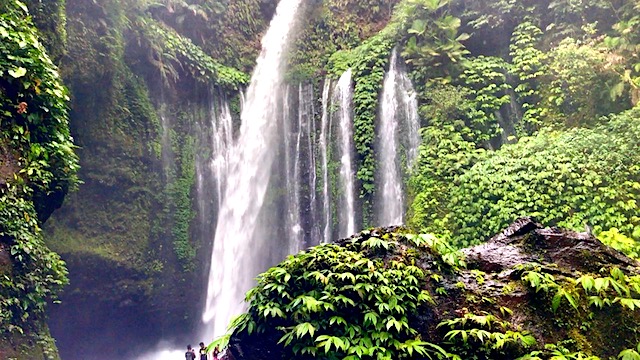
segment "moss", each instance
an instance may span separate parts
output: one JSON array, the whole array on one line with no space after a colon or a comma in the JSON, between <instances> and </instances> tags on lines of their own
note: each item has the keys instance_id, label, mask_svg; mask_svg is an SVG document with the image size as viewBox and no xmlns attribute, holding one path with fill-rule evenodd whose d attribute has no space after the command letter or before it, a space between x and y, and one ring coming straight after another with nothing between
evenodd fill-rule
<instances>
[{"instance_id":1,"label":"moss","mask_svg":"<svg viewBox=\"0 0 640 360\"><path fill-rule=\"evenodd\" d=\"M14 360L60 360L57 348L55 344L55 340L52 338L46 325L42 324L37 331L31 334L21 335L22 334L0 335L0 355L3 359Z\"/></svg>"},{"instance_id":2,"label":"moss","mask_svg":"<svg viewBox=\"0 0 640 360\"><path fill-rule=\"evenodd\" d=\"M195 139L191 136L186 136L180 150L181 156L180 176L171 183L167 184L166 190L169 201L165 204L170 204L167 212L173 223L172 229L173 245L177 258L184 271L191 271L195 270L196 253L198 249L197 245L191 240L190 231L191 224L195 216L195 212L192 207L192 198L191 193L195 183Z\"/></svg>"},{"instance_id":3,"label":"moss","mask_svg":"<svg viewBox=\"0 0 640 360\"><path fill-rule=\"evenodd\" d=\"M149 60L167 84L177 81L184 68L196 81L205 83L213 82L222 87L235 90L248 83L250 77L241 71L225 66L205 53L201 48L195 45L189 40L163 24L150 19L138 18L136 22L136 29L139 33L139 42L145 42L148 50L154 56L148 56Z\"/></svg>"},{"instance_id":4,"label":"moss","mask_svg":"<svg viewBox=\"0 0 640 360\"><path fill-rule=\"evenodd\" d=\"M55 62L59 61L65 55L67 43L66 22L66 0L51 0L47 1L33 0L25 0L34 23L38 29L47 51Z\"/></svg>"}]
</instances>

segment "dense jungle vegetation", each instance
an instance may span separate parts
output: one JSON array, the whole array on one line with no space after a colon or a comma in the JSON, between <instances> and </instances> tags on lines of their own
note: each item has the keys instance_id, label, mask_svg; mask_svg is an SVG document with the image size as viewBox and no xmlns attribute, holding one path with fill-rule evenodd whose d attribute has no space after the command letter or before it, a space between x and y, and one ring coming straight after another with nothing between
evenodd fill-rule
<instances>
[{"instance_id":1,"label":"dense jungle vegetation","mask_svg":"<svg viewBox=\"0 0 640 360\"><path fill-rule=\"evenodd\" d=\"M295 354L333 358L442 358L452 349L416 338L414 329L399 314L415 314L434 299L417 285L441 275L416 270L414 262L422 260L414 248L430 254L439 271L448 274L464 267L454 250L485 242L520 216L534 215L541 223L581 231L588 226L599 239L635 259L640 255L640 154L640 0L313 0L306 2L305 19L288 60L287 82L312 84L319 106L323 83L352 68L354 81L353 124L361 227L388 225L374 223L376 152L374 142L380 92L392 49L398 50L418 95L422 142L418 159L404 181L410 202L407 211L407 231L431 236L394 232L376 241L366 235L346 247L323 246L286 261L260 277L259 289L249 293L254 318L237 321L238 331L262 331L273 318L305 318L305 322L280 324L284 332L276 340ZM175 328L184 337L196 328L211 241L201 236L211 221L199 219L195 204L196 158L201 151L200 128L212 106L211 94L228 99L237 130L241 97L261 47L260 40L277 6L277 0L3 0L0 9L0 357L55 359L59 356L44 319L47 306L78 325L75 329L51 325L63 337L91 336L97 342L78 345L82 351L106 351L132 343L112 344L103 334L123 331L123 336L145 334L149 342L163 335L164 328ZM591 340L569 330L595 326L596 322L562 324L568 337L533 349L531 335L508 324L507 315L479 308L440 325L463 359L507 358L516 353L524 359L595 359L595 355L640 360L636 325L625 324L636 337L618 343L614 352L600 353L587 345ZM547 320L561 322L572 316L556 316L556 309L580 309L588 319L595 307L607 313L637 312L639 293L637 269L585 271L582 277L533 268L521 268L518 283L552 298L554 310L545 312ZM368 314L363 319L317 317L326 305L319 300L321 291L333 293L335 284L312 268L319 258L343 282L349 275L366 277L367 302L355 303L348 295L332 297L347 310ZM282 280L286 277L324 287L291 306L280 304ZM379 282L391 281L397 296L391 305ZM82 322L78 309L104 324L103 330ZM61 294L68 308L48 305ZM338 325L354 331L331 335ZM138 319L141 327L132 329L127 318Z\"/></svg>"}]
</instances>

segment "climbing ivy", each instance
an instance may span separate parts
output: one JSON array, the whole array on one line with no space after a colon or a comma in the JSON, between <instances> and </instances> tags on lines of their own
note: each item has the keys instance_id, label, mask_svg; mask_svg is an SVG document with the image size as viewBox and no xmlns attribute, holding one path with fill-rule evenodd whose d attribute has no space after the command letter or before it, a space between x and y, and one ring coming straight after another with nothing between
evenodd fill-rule
<instances>
[{"instance_id":1,"label":"climbing ivy","mask_svg":"<svg viewBox=\"0 0 640 360\"><path fill-rule=\"evenodd\" d=\"M372 36L379 32L382 25L388 22L395 4L399 2L398 0L378 0L356 1L328 0L314 5L309 15L309 24L303 28L290 57L289 79L306 80L315 78L321 75L331 56L338 51L356 48Z\"/></svg>"},{"instance_id":2,"label":"climbing ivy","mask_svg":"<svg viewBox=\"0 0 640 360\"><path fill-rule=\"evenodd\" d=\"M353 126L353 135L357 158L357 178L360 184L360 196L362 200L363 222L365 227L371 220L372 201L375 188L374 184L375 160L373 149L373 143L375 135L375 121L377 114L377 99L382 86L386 66L392 43L385 35L381 33L368 40L363 44L354 50L337 52L330 58L329 67L336 75L348 68L352 68L355 85L353 100L354 115Z\"/></svg>"},{"instance_id":3,"label":"climbing ivy","mask_svg":"<svg viewBox=\"0 0 640 360\"><path fill-rule=\"evenodd\" d=\"M507 63L502 59L495 57L480 56L476 58L468 58L463 63L463 70L456 82L468 88L471 95L470 99L474 106L466 113L468 133L467 137L476 143L486 143L501 132L496 117L502 106L509 103L510 98L506 91L510 86L506 82Z\"/></svg>"},{"instance_id":4,"label":"climbing ivy","mask_svg":"<svg viewBox=\"0 0 640 360\"><path fill-rule=\"evenodd\" d=\"M540 124L541 118L546 116L546 110L542 107L538 106L540 99L540 95L538 89L538 81L544 75L546 68L545 60L546 56L544 52L536 48L543 33L536 25L529 21L526 21L516 26L511 37L510 52L512 66L511 71L517 79L518 84L514 89L517 95L518 100L524 111L520 127L524 128L524 133L530 133L539 128Z\"/></svg>"},{"instance_id":5,"label":"climbing ivy","mask_svg":"<svg viewBox=\"0 0 640 360\"><path fill-rule=\"evenodd\" d=\"M180 156L181 164L180 175L177 179L173 179L167 186L168 197L171 204L169 212L173 222L172 230L173 244L174 250L179 261L184 271L193 271L196 265L195 260L197 250L191 240L190 231L190 226L192 221L195 217L195 212L192 207L191 200L191 192L195 182L195 139L191 136L187 136L182 145L182 150Z\"/></svg>"},{"instance_id":6,"label":"climbing ivy","mask_svg":"<svg viewBox=\"0 0 640 360\"><path fill-rule=\"evenodd\" d=\"M381 89L388 57L392 43L376 36L358 50L369 55L361 58L353 66L353 75L355 82L355 86L353 99L354 105L354 141L358 155L357 178L361 184L360 196L363 200L363 227L369 226L372 215L371 211L375 188L374 181L375 168L376 164L373 146L375 135L375 120L377 116L377 98Z\"/></svg>"}]
</instances>

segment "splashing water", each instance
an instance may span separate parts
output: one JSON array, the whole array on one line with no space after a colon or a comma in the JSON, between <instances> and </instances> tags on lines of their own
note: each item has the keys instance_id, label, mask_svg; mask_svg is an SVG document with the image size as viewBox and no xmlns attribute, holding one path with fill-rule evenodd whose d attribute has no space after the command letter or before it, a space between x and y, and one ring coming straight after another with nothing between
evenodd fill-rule
<instances>
[{"instance_id":1,"label":"splashing water","mask_svg":"<svg viewBox=\"0 0 640 360\"><path fill-rule=\"evenodd\" d=\"M297 15L301 10L304 0L281 0L277 8L276 13L262 42L263 47L249 86L241 116L242 122L239 138L231 155L224 194L219 212L211 263L205 310L202 317L205 327L204 339L208 340L223 334L232 317L243 312L245 308L244 295L254 284L254 277L260 272L265 270L265 264L257 260L269 248L268 237L261 232L258 219L269 183L274 156L272 149L277 141L278 100L281 96L286 52L295 30Z\"/></svg>"}]
</instances>

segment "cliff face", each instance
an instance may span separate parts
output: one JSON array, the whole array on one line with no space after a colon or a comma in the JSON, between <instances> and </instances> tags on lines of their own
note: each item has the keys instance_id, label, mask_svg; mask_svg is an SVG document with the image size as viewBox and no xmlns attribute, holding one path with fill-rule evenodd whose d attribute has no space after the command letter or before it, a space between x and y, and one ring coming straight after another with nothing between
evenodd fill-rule
<instances>
[{"instance_id":1,"label":"cliff face","mask_svg":"<svg viewBox=\"0 0 640 360\"><path fill-rule=\"evenodd\" d=\"M70 127L75 139L82 168L79 174L83 184L65 199L65 204L45 225L48 244L68 263L70 283L61 296L62 304L51 307L49 324L60 345L62 358L73 358L78 351L99 359L123 357L140 353L139 343L152 345L161 339L188 342L199 324L211 244L211 239L200 232L210 224L216 214L196 214L196 157L211 152L204 133L210 126L212 112L223 98L232 103L239 87L247 81L247 75L238 70L225 66L205 53L203 49L234 60L233 65L248 67L255 61L259 35L273 9L265 1L230 1L220 8L202 5L195 13L179 4L150 4L124 0L102 1L69 0L65 3L67 48L60 70L71 93ZM238 22L239 16L256 17L250 28L228 27L227 22ZM232 50L217 47L227 41L243 41ZM225 30L235 34L225 40Z\"/></svg>"},{"instance_id":2,"label":"cliff face","mask_svg":"<svg viewBox=\"0 0 640 360\"><path fill-rule=\"evenodd\" d=\"M635 349L640 339L636 331L639 316L636 307L640 302L640 263L602 244L590 234L543 227L528 217L517 221L485 244L455 252L433 237L411 234L400 228L373 229L339 241L334 245L321 245L284 262L260 276L258 286L247 295L252 304L247 314L240 318L230 341L230 351L234 359L251 359L362 358L439 358L486 359L547 358L553 352L609 359L626 349ZM345 257L353 260L348 264L341 261Z\"/></svg>"}]
</instances>

